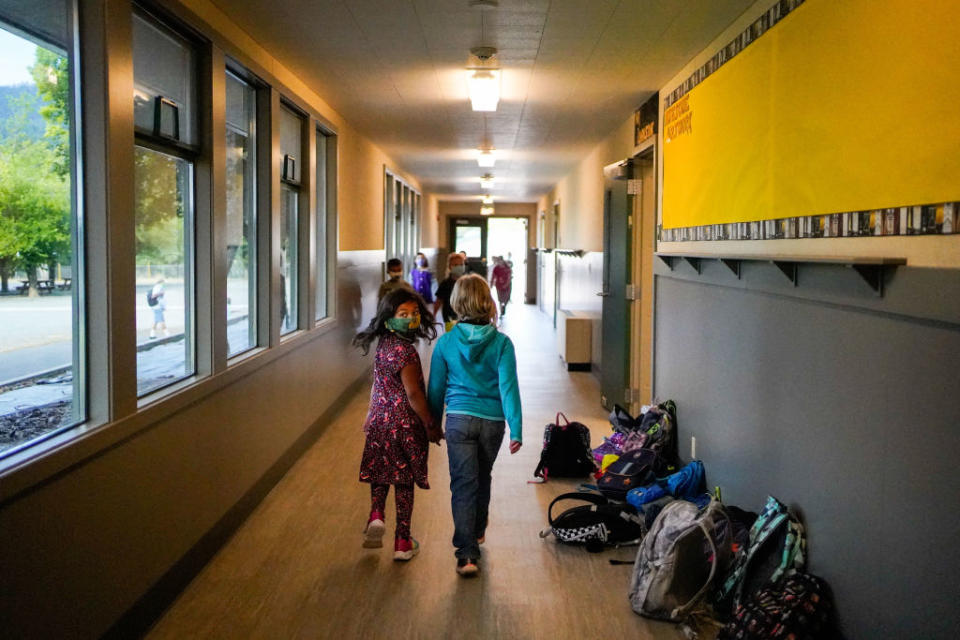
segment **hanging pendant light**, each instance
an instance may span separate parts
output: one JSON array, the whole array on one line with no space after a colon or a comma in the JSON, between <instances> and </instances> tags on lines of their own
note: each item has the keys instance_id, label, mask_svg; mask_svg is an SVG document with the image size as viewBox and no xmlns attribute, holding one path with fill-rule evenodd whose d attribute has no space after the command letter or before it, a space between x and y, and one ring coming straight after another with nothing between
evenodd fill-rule
<instances>
[{"instance_id":1,"label":"hanging pendant light","mask_svg":"<svg viewBox=\"0 0 960 640\"><path fill-rule=\"evenodd\" d=\"M473 58L468 69L468 89L473 111L492 112L497 110L500 94L500 70L497 65L496 56L497 50L492 47L475 47L470 50Z\"/></svg>"},{"instance_id":2,"label":"hanging pendant light","mask_svg":"<svg viewBox=\"0 0 960 640\"><path fill-rule=\"evenodd\" d=\"M481 188L485 189L489 189L493 188L494 182L494 176L489 173L482 175L480 179L480 184Z\"/></svg>"},{"instance_id":3,"label":"hanging pendant light","mask_svg":"<svg viewBox=\"0 0 960 640\"><path fill-rule=\"evenodd\" d=\"M477 161L480 168L490 168L494 167L496 159L495 154L493 149L480 149L478 152Z\"/></svg>"}]
</instances>

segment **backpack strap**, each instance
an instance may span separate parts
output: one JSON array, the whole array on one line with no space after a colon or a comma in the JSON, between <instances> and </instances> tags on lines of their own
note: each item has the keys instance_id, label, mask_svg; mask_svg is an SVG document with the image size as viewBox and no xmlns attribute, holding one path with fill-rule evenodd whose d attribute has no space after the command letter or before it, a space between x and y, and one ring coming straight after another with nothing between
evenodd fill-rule
<instances>
[{"instance_id":1,"label":"backpack strap","mask_svg":"<svg viewBox=\"0 0 960 640\"><path fill-rule=\"evenodd\" d=\"M591 503L597 506L607 505L610 502L602 495L591 493L572 492L562 494L556 497L550 504L548 508L548 522L552 528L555 522L552 513L552 509L557 502L568 499L578 500Z\"/></svg>"},{"instance_id":2,"label":"backpack strap","mask_svg":"<svg viewBox=\"0 0 960 640\"><path fill-rule=\"evenodd\" d=\"M570 425L570 421L567 418L562 412L558 412L555 419L555 424L561 428L565 428ZM560 422L561 416L565 424L562 427Z\"/></svg>"}]
</instances>

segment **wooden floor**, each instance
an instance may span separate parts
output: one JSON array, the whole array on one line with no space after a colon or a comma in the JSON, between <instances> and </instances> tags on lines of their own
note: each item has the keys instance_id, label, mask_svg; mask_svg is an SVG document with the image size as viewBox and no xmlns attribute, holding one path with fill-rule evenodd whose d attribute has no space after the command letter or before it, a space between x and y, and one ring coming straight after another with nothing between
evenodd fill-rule
<instances>
[{"instance_id":1,"label":"wooden floor","mask_svg":"<svg viewBox=\"0 0 960 640\"><path fill-rule=\"evenodd\" d=\"M361 429L369 392L360 392L276 487L152 629L148 638L414 638L673 639L682 637L673 625L645 620L632 612L626 598L631 566L610 566L607 558L633 559L635 548L594 554L537 537L546 524L546 509L552 497L576 485L571 481L553 481L545 485L527 484L539 457L543 426L559 411L590 426L595 444L610 430L592 373L568 373L558 357L550 319L532 306L512 305L504 326L517 348L524 421L524 449L511 457L505 443L495 466L491 515L479 578L466 579L456 576L445 449L432 447L430 461L431 491L417 491L411 532L421 542L421 554L407 564L392 562L393 495L388 502L388 532L383 550L361 549L361 533L369 508L369 489L356 480L363 439Z\"/></svg>"}]
</instances>

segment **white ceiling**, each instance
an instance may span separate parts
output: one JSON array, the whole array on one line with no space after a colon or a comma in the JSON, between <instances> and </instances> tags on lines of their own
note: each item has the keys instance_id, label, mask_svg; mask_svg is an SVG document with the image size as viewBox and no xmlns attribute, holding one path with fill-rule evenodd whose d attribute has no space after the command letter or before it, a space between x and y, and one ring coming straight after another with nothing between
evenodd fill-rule
<instances>
[{"instance_id":1,"label":"white ceiling","mask_svg":"<svg viewBox=\"0 0 960 640\"><path fill-rule=\"evenodd\" d=\"M317 92L348 121L420 180L424 190L452 200L479 195L479 169L472 151L486 142L498 150L494 195L498 200L534 201L571 170L577 162L750 5L755 0L500 0L498 8L472 8L466 0L214 0L215 4ZM495 114L473 113L467 98L466 71L470 47L496 46L502 73L501 101Z\"/></svg>"}]
</instances>

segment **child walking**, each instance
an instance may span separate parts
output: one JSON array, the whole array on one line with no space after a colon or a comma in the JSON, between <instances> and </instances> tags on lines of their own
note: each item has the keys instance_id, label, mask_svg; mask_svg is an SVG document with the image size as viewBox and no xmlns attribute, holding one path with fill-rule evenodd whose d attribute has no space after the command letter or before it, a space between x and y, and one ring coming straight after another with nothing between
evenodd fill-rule
<instances>
[{"instance_id":1,"label":"child walking","mask_svg":"<svg viewBox=\"0 0 960 640\"><path fill-rule=\"evenodd\" d=\"M479 571L480 545L484 542L488 519L492 468L503 440L505 423L509 424L511 455L519 450L522 442L522 419L514 346L508 337L498 332L493 324L497 312L488 284L480 275L471 274L459 277L452 289L450 303L459 319L458 323L438 340L432 355L428 395L431 413L439 419L446 405L447 412L445 438L447 443L454 528L453 544L456 548L457 573L463 576L475 575Z\"/></svg>"},{"instance_id":2,"label":"child walking","mask_svg":"<svg viewBox=\"0 0 960 640\"><path fill-rule=\"evenodd\" d=\"M390 485L394 485L397 516L395 532L394 560L407 561L419 552L419 543L409 535L415 484L423 489L429 489L427 467L428 441L439 443L443 433L434 423L427 404L420 358L414 346L418 337L431 341L437 337L433 317L420 296L411 289L403 287L389 292L379 302L376 315L367 328L356 335L353 342L366 355L373 340L378 339L374 368L374 379L369 410L364 426L366 438L360 469L359 480L371 484L371 510L364 533L363 548L380 548L385 529L385 504Z\"/></svg>"}]
</instances>

